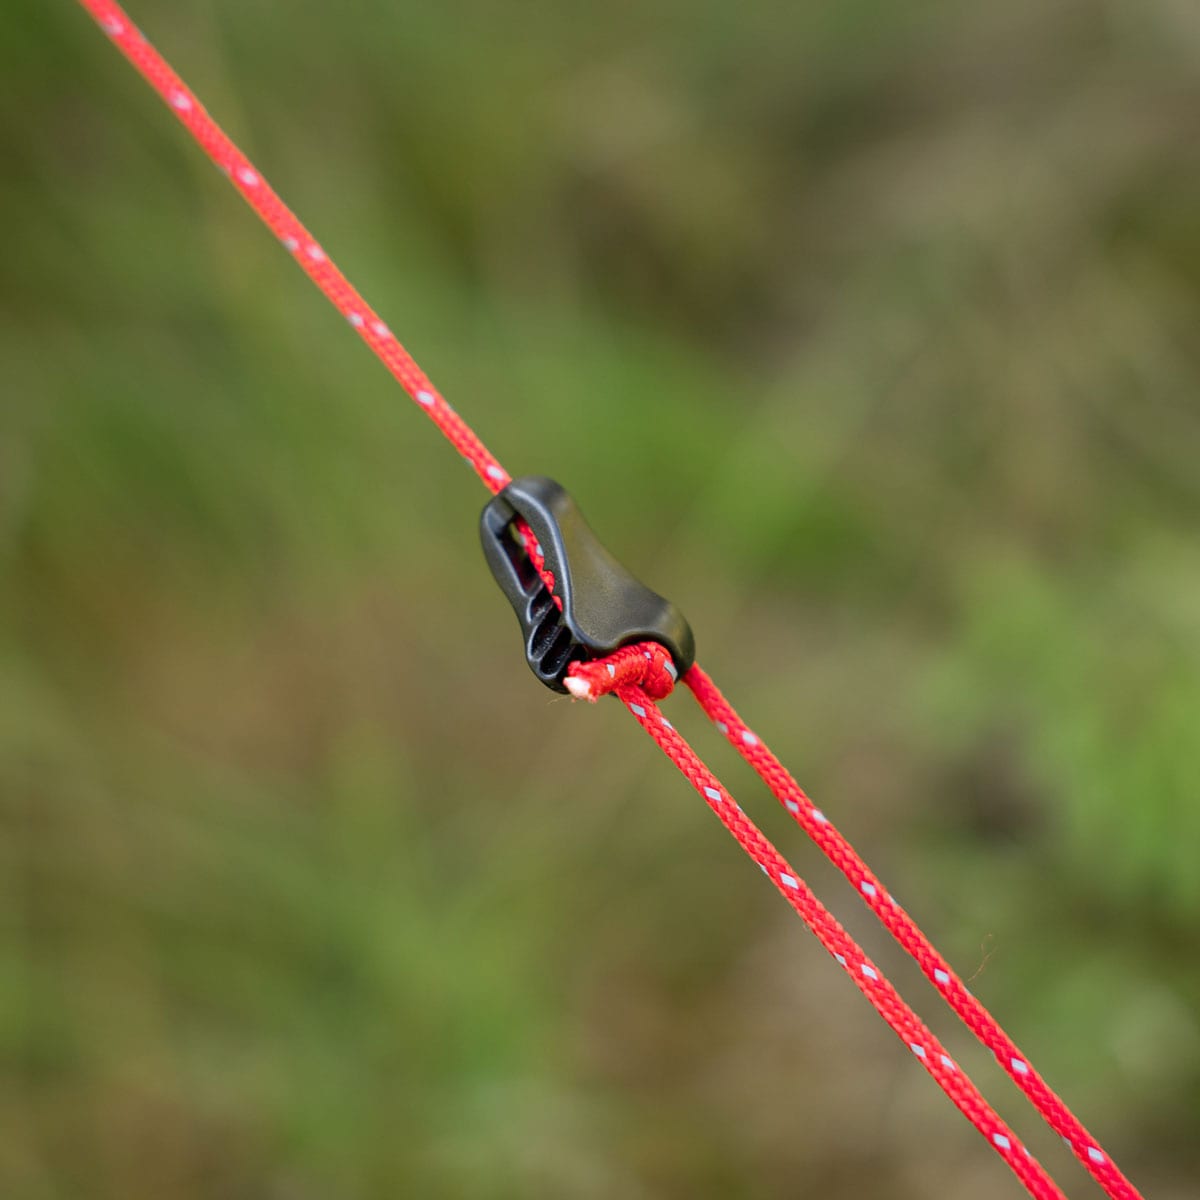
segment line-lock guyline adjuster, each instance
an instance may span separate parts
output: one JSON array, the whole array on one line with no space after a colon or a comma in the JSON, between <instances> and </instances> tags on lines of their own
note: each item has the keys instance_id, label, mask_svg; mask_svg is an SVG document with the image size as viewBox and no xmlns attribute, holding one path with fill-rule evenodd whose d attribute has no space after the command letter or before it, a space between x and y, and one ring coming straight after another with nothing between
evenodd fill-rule
<instances>
[{"instance_id":1,"label":"line-lock guyline adjuster","mask_svg":"<svg viewBox=\"0 0 1200 1200\"><path fill-rule=\"evenodd\" d=\"M692 629L677 607L641 583L602 545L584 519L572 496L560 485L547 477L529 476L513 480L484 507L480 524L482 546L491 572L516 613L522 632L527 662L537 678L554 691L567 692L564 679L572 662L606 656L635 642L657 642L669 650L677 675L685 674L696 656ZM540 571L532 558L518 522L523 521L531 532L544 562ZM553 591L545 577L553 577Z\"/></svg>"}]
</instances>

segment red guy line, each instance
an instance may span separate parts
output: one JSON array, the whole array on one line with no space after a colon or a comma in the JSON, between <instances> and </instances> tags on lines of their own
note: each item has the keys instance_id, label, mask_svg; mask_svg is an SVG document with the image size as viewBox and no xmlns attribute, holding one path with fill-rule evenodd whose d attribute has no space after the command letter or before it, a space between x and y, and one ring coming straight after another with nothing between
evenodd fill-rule
<instances>
[{"instance_id":1,"label":"red guy line","mask_svg":"<svg viewBox=\"0 0 1200 1200\"><path fill-rule=\"evenodd\" d=\"M399 340L330 259L327 253L248 159L218 125L190 89L137 28L118 4L105 0L79 0L111 40L167 104L169 108L325 296L346 319L404 389L466 460L490 492L498 492L510 482L510 476L469 426L444 399Z\"/></svg>"}]
</instances>

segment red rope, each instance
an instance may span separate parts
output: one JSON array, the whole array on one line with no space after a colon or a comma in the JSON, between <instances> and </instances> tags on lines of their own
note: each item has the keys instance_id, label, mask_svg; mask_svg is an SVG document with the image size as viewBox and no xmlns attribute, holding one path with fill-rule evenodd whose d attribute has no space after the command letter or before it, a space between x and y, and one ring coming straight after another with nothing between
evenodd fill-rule
<instances>
[{"instance_id":1,"label":"red rope","mask_svg":"<svg viewBox=\"0 0 1200 1200\"><path fill-rule=\"evenodd\" d=\"M890 983L747 816L686 741L662 715L661 711L641 687L626 685L615 693L672 762L676 765L741 846L761 868L864 995L954 1103L1005 1160L1033 1197L1065 1196L984 1098Z\"/></svg>"},{"instance_id":2,"label":"red rope","mask_svg":"<svg viewBox=\"0 0 1200 1200\"><path fill-rule=\"evenodd\" d=\"M848 841L813 802L758 735L750 730L703 669L696 664L682 677L698 704L818 847L839 870L983 1045L990 1049L1050 1126L1062 1137L1112 1200L1142 1200L1140 1194L1056 1093L1050 1088L992 1015L969 990L904 909L894 899ZM571 665L566 683L574 696L594 702L612 691L625 700L622 688L639 687L660 699L670 692L671 677L664 674L663 661L671 659L664 647L647 643L623 649L605 659ZM695 784L691 774L658 738L654 739ZM729 827L741 843L739 832Z\"/></svg>"},{"instance_id":3,"label":"red rope","mask_svg":"<svg viewBox=\"0 0 1200 1200\"><path fill-rule=\"evenodd\" d=\"M670 653L661 644L648 642L628 646L603 659L570 664L565 682L569 692L576 698L594 702L604 695L628 685L638 686L657 701L663 699L671 693L677 678L677 673Z\"/></svg>"},{"instance_id":4,"label":"red rope","mask_svg":"<svg viewBox=\"0 0 1200 1200\"><path fill-rule=\"evenodd\" d=\"M695 665L684 677L684 681L703 710L819 848L839 870L983 1045L988 1048L1050 1126L1059 1133L1109 1196L1117 1200L1140 1200L1139 1193L1104 1152L1071 1110L1045 1082L991 1014L969 990L904 909L893 898L847 840L812 801L757 734L750 730L703 670Z\"/></svg>"},{"instance_id":5,"label":"red rope","mask_svg":"<svg viewBox=\"0 0 1200 1200\"><path fill-rule=\"evenodd\" d=\"M744 813L682 737L666 721L652 699L668 695L674 683L674 666L661 646L630 646L603 661L575 664L566 680L573 694L590 700L614 690L668 757L676 764L745 850L766 874L953 1102L984 1135L1035 1198L1063 1198L1060 1191L893 988ZM410 355L243 154L224 133L183 82L112 0L79 0L160 96L307 274L494 493L505 487L511 478L462 418L448 405ZM814 840L857 887L877 914L985 1045L989 1046L1046 1119L1060 1132L1113 1200L1141 1200L1137 1193L979 1003L974 999L916 927L760 740L747 728L698 666L685 677L697 700ZM530 530L521 528L528 552L553 593L554 584Z\"/></svg>"},{"instance_id":6,"label":"red rope","mask_svg":"<svg viewBox=\"0 0 1200 1200\"><path fill-rule=\"evenodd\" d=\"M346 319L405 390L465 459L490 491L497 492L509 483L511 478L470 427L443 398L413 358L331 260L327 253L209 114L189 88L145 38L118 4L105 0L79 0L82 5L157 93L326 297Z\"/></svg>"}]
</instances>

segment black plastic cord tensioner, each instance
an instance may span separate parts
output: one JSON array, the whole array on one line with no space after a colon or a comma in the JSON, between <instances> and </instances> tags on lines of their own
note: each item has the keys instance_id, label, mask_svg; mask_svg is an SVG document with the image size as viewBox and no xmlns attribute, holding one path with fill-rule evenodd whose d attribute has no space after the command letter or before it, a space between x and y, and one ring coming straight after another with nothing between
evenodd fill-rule
<instances>
[{"instance_id":1,"label":"black plastic cord tensioner","mask_svg":"<svg viewBox=\"0 0 1200 1200\"><path fill-rule=\"evenodd\" d=\"M565 693L564 676L573 662L603 657L630 643L649 641L660 643L669 651L680 676L693 665L695 653L693 632L680 610L639 581L597 540L568 491L547 477L531 476L513 480L484 507L480 529L484 553L494 578L514 609L521 627L527 661L535 676L550 689ZM544 568L553 576L561 610L529 555L516 522L520 518L529 526L544 558Z\"/></svg>"}]
</instances>

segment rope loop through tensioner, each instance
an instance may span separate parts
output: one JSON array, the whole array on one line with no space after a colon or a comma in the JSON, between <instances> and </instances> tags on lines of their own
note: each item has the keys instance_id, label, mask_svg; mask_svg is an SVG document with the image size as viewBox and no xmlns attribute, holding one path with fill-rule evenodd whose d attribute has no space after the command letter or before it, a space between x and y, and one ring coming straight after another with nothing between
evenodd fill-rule
<instances>
[{"instance_id":1,"label":"rope loop through tensioner","mask_svg":"<svg viewBox=\"0 0 1200 1200\"><path fill-rule=\"evenodd\" d=\"M592 700L623 685L641 685L653 699L662 699L695 662L694 633L678 608L635 578L598 540L570 493L551 478L532 476L515 479L489 501L481 514L480 531L484 555L495 579L519 620L527 663L538 680L553 690ZM593 678L577 669L601 659L608 660ZM613 659L624 647L627 653Z\"/></svg>"}]
</instances>

